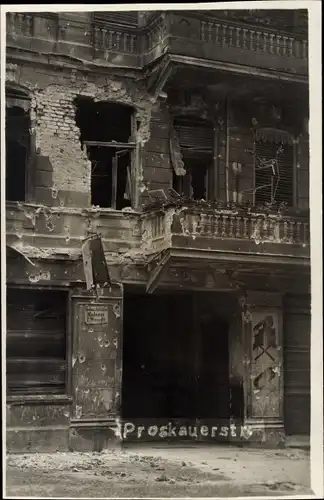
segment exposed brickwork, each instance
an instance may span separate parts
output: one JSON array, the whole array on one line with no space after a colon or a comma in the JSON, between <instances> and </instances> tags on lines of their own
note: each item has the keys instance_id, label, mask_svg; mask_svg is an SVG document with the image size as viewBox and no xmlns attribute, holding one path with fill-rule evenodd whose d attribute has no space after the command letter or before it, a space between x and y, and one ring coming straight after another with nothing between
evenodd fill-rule
<instances>
[{"instance_id":1,"label":"exposed brickwork","mask_svg":"<svg viewBox=\"0 0 324 500\"><path fill-rule=\"evenodd\" d=\"M34 163L35 175L35 201L51 205L76 205L76 200L80 200L82 206L90 204L91 164L87 157L86 150L82 150L80 139L80 131L75 122L75 98L81 96L90 97L97 101L112 101L130 105L134 107L139 126L136 138L141 150L150 137L150 126L151 110L155 100L146 93L141 84L136 85L129 78L111 79L103 79L98 76L96 84L87 81L84 76L75 73L58 78L59 84L53 83L52 74L44 75L41 80L42 88L38 88L40 80L38 73L25 70L20 73L19 84L29 89L32 103L31 108L31 119L36 159ZM143 170L146 166L141 160L141 154L137 166L136 176L140 192L144 192L147 186L143 182ZM73 200L72 192L78 195Z\"/></svg>"},{"instance_id":2,"label":"exposed brickwork","mask_svg":"<svg viewBox=\"0 0 324 500\"><path fill-rule=\"evenodd\" d=\"M168 109L163 103L157 102L152 109L150 128L150 137L143 149L142 161L143 163L143 189L141 197L141 203L145 203L148 199L146 192L147 190L162 189L166 189L172 186L172 182L173 170L170 161L169 131L170 123L170 119Z\"/></svg>"},{"instance_id":3,"label":"exposed brickwork","mask_svg":"<svg viewBox=\"0 0 324 500\"><path fill-rule=\"evenodd\" d=\"M58 191L62 189L88 193L90 192L90 163L87 158L86 151L82 151L79 139L80 132L75 122L75 108L72 101L77 97L77 92L71 89L60 86L50 86L45 89L40 91L36 91L33 98L32 107L33 111L32 118L36 120L36 150L39 155L43 157L48 157L50 163L53 169L52 186L50 186L52 190L53 198L57 197Z\"/></svg>"}]
</instances>

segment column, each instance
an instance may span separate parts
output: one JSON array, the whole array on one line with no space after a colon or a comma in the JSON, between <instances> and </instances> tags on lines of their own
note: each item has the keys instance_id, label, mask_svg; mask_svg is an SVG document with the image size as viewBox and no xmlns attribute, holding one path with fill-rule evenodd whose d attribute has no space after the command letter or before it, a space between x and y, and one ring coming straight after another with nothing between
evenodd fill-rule
<instances>
[{"instance_id":1,"label":"column","mask_svg":"<svg viewBox=\"0 0 324 500\"><path fill-rule=\"evenodd\" d=\"M243 353L244 393L244 423L250 434L250 441L277 445L283 442L284 436L283 413L283 359L282 336L282 297L280 293L259 291L249 291L240 299L241 317L241 328Z\"/></svg>"},{"instance_id":2,"label":"column","mask_svg":"<svg viewBox=\"0 0 324 500\"><path fill-rule=\"evenodd\" d=\"M76 58L89 59L93 59L93 51L92 40L93 30L92 21L93 13L89 12L60 12L58 15L58 36L56 48L56 51L61 54L65 54Z\"/></svg>"},{"instance_id":3,"label":"column","mask_svg":"<svg viewBox=\"0 0 324 500\"><path fill-rule=\"evenodd\" d=\"M74 289L72 295L72 316L71 320L72 332L72 396L73 400L72 415L70 426L70 450L75 451L100 451L104 448L118 444L120 435L119 428L119 413L121 401L122 313L122 287L114 284L111 289L102 289L103 294L98 298L81 288Z\"/></svg>"}]
</instances>

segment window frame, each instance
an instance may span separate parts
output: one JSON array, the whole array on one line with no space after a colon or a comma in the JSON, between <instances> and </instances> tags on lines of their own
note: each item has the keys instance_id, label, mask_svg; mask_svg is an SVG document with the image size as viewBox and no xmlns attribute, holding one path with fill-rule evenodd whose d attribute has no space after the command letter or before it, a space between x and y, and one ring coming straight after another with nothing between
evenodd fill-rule
<instances>
[{"instance_id":1,"label":"window frame","mask_svg":"<svg viewBox=\"0 0 324 500\"><path fill-rule=\"evenodd\" d=\"M131 206L134 210L137 206L137 195L136 172L137 160L139 156L138 151L139 145L136 139L136 110L133 108L130 118L131 122L130 124L131 128L131 140L127 142L106 141L90 141L84 140L83 145L87 148L92 146L95 147L111 149L115 150L115 154L112 161L112 167L111 199L112 201L110 207L99 207L103 210L110 209L122 211L116 208L117 196L118 170L118 153L127 149L130 153L130 166L129 171L126 172L127 178L129 175L130 186ZM116 104L124 105L125 104L116 102ZM91 187L91 198L92 196L92 185ZM91 180L92 178L92 170L91 172ZM117 159L117 161L113 160Z\"/></svg>"},{"instance_id":2,"label":"window frame","mask_svg":"<svg viewBox=\"0 0 324 500\"><path fill-rule=\"evenodd\" d=\"M186 173L185 175L181 176L177 173L173 165L173 172L176 178L180 178L178 183L183 189L186 184L189 191L189 198L193 198L192 176L191 171L186 169L185 155L183 154L185 150L180 143L180 138L178 128L181 127L181 124L176 123L182 120L188 120L188 126L191 125L190 121L196 119L201 120L201 126L195 128L206 128L202 125L207 124L211 127L206 127L207 130L210 129L212 138L212 143L210 153L210 164L206 169L204 186L206 195L206 201L217 200L219 189L219 175L218 152L218 135L219 131L214 121L210 119L202 118L198 115L185 114L173 114L171 117L171 127L170 144L173 149L179 149ZM192 126L193 130L196 126Z\"/></svg>"},{"instance_id":3,"label":"window frame","mask_svg":"<svg viewBox=\"0 0 324 500\"><path fill-rule=\"evenodd\" d=\"M26 203L34 201L35 195L35 135L32 131L31 122L31 96L28 90L18 85L10 83L6 83L5 90L5 153L6 151L8 135L7 137L7 105L8 99L14 99L18 101L27 101L29 104L29 110L28 110L30 125L28 132L28 147L26 151L25 166L25 193L24 200L11 200L7 199L7 192L5 195L5 199L6 203Z\"/></svg>"},{"instance_id":4,"label":"window frame","mask_svg":"<svg viewBox=\"0 0 324 500\"><path fill-rule=\"evenodd\" d=\"M71 290L67 290L66 287L60 286L31 285L23 284L8 283L6 287L5 299L6 309L6 318L8 313L7 300L7 290L22 290L26 292L31 291L46 292L61 292L65 294L65 376L64 391L59 394L49 392L35 393L30 392L26 393L21 392L15 393L8 392L7 381L6 382L6 399L8 402L23 401L64 401L71 401L72 395L72 351L73 347L72 330L71 303ZM6 337L8 332L7 321L6 323ZM7 352L6 354L6 364L8 359Z\"/></svg>"},{"instance_id":5,"label":"window frame","mask_svg":"<svg viewBox=\"0 0 324 500\"><path fill-rule=\"evenodd\" d=\"M291 143L292 147L293 156L292 173L292 204L291 208L296 208L297 204L297 176L298 154L298 143L299 141L293 133L287 130L277 128L269 127L258 127L253 130L253 206L255 206L256 194L256 154L257 134L258 132L262 133L263 132L286 136Z\"/></svg>"}]
</instances>

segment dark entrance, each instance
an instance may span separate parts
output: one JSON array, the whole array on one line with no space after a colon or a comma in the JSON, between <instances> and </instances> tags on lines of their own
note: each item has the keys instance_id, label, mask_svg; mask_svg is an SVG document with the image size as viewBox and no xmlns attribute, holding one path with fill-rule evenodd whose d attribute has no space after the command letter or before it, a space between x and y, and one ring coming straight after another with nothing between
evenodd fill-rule
<instances>
[{"instance_id":1,"label":"dark entrance","mask_svg":"<svg viewBox=\"0 0 324 500\"><path fill-rule=\"evenodd\" d=\"M213 311L209 314L204 314L199 311L195 293L163 293L151 295L127 292L124 299L123 368L123 381L121 413L123 421L135 421L147 426L148 422L158 423L164 420L192 425L199 420L220 420L228 422L230 414L228 327L226 320Z\"/></svg>"}]
</instances>

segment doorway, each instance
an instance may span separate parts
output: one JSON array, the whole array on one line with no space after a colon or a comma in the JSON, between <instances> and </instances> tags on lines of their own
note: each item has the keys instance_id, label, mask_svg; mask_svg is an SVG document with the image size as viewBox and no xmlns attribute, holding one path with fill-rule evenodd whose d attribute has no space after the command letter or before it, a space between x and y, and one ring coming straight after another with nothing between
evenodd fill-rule
<instances>
[{"instance_id":1,"label":"doorway","mask_svg":"<svg viewBox=\"0 0 324 500\"><path fill-rule=\"evenodd\" d=\"M162 293L150 295L126 290L124 298L123 369L121 416L123 420L141 422L143 426L149 422L181 422L192 426L197 420L230 419L229 357L228 326L226 320L213 312L209 315L201 314L197 306L196 293Z\"/></svg>"}]
</instances>

